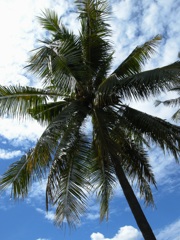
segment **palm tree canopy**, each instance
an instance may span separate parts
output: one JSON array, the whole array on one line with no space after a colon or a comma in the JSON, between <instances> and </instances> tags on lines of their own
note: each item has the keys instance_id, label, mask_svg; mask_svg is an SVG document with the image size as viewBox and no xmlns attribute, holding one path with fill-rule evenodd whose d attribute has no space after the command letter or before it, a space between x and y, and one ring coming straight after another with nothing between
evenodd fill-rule
<instances>
[{"instance_id":1,"label":"palm tree canopy","mask_svg":"<svg viewBox=\"0 0 180 240\"><path fill-rule=\"evenodd\" d=\"M114 50L110 38L111 32L108 20L110 11L106 0L76 0L76 4L79 15L80 26L79 35L76 35L65 26L54 11L45 10L38 19L41 25L48 34L46 38L41 41L42 46L34 50L28 64L27 69L42 81L43 89L37 89L33 87L13 86L0 86L0 115L21 118L31 117L47 127L46 128L34 147L27 152L20 160L12 164L0 179L0 189L4 190L11 185L11 193L14 198L26 197L29 189L34 181L47 178L46 196L47 210L50 203L56 207L56 217L55 221L59 226L65 219L71 225L78 222L82 214L86 209L89 192L96 192L100 202L100 218L108 217L108 206L117 180L112 159L121 163L124 171L129 179L136 180L139 191L146 204L153 204L153 198L150 184L157 185L149 161L147 149L151 143L155 143L165 152L167 151L173 155L177 161L179 157L180 135L179 136L180 127L127 106L125 100L142 100L158 94L162 91L170 89L180 81L180 62L176 62L167 66L146 71L142 71L143 66L153 53L162 36L158 35L137 48L115 69L111 71ZM85 125L89 118L92 125L92 132L87 135Z\"/></svg>"}]
</instances>

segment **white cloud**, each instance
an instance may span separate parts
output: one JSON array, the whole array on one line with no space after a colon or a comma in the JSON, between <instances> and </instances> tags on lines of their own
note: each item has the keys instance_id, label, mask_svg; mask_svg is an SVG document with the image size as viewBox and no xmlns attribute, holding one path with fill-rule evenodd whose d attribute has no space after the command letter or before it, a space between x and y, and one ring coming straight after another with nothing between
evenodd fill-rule
<instances>
[{"instance_id":1,"label":"white cloud","mask_svg":"<svg viewBox=\"0 0 180 240\"><path fill-rule=\"evenodd\" d=\"M178 220L177 221L173 223L168 226L167 226L162 230L160 232L157 236L157 240L180 240L180 219Z\"/></svg>"},{"instance_id":2,"label":"white cloud","mask_svg":"<svg viewBox=\"0 0 180 240\"><path fill-rule=\"evenodd\" d=\"M49 239L46 238L39 238L35 240L51 240L48 238Z\"/></svg>"},{"instance_id":3,"label":"white cloud","mask_svg":"<svg viewBox=\"0 0 180 240\"><path fill-rule=\"evenodd\" d=\"M141 233L137 229L132 226L123 226L125 227L121 227L118 232L114 237L110 238L106 238L103 234L98 232L96 233L92 233L90 237L91 237L91 240L141 240L143 239ZM179 219L168 226L161 230L159 232L156 236L157 240L179 240L180 234L180 219Z\"/></svg>"},{"instance_id":4,"label":"white cloud","mask_svg":"<svg viewBox=\"0 0 180 240\"><path fill-rule=\"evenodd\" d=\"M53 211L49 211L47 212L39 208L36 208L36 209L39 213L43 214L46 219L52 221L54 221L55 215Z\"/></svg>"},{"instance_id":5,"label":"white cloud","mask_svg":"<svg viewBox=\"0 0 180 240\"><path fill-rule=\"evenodd\" d=\"M90 213L90 212L86 214L86 219L90 220L94 220L99 219L100 215L99 213Z\"/></svg>"},{"instance_id":6,"label":"white cloud","mask_svg":"<svg viewBox=\"0 0 180 240\"><path fill-rule=\"evenodd\" d=\"M14 151L7 150L3 149L0 148L0 159L9 159L22 155L22 152L20 150Z\"/></svg>"},{"instance_id":7,"label":"white cloud","mask_svg":"<svg viewBox=\"0 0 180 240\"><path fill-rule=\"evenodd\" d=\"M104 237L104 235L98 232L99 233L92 233L90 237L91 237L91 240L138 240L142 239L141 237L141 233L135 228L131 226L123 226L125 227L121 227L118 232L114 237L110 238L108 238Z\"/></svg>"},{"instance_id":8,"label":"white cloud","mask_svg":"<svg viewBox=\"0 0 180 240\"><path fill-rule=\"evenodd\" d=\"M9 140L15 140L17 145L23 142L23 146L24 144L23 140L27 140L35 142L39 137L42 133L44 129L44 127L43 127L35 121L19 121L16 119L12 119L6 118L4 119L0 118L0 123L1 121L0 128L0 135Z\"/></svg>"},{"instance_id":9,"label":"white cloud","mask_svg":"<svg viewBox=\"0 0 180 240\"><path fill-rule=\"evenodd\" d=\"M45 197L45 193L46 187L47 179L43 179L45 180L41 180L40 182L34 182L29 193L28 198L28 202L34 202L35 200L39 202L37 203L41 203L44 202Z\"/></svg>"}]
</instances>

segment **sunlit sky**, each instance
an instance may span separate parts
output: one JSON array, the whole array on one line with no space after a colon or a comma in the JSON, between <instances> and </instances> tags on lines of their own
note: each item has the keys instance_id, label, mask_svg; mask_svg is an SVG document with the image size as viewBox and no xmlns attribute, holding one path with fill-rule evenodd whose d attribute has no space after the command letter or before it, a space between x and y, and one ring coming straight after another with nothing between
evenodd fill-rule
<instances>
[{"instance_id":1,"label":"sunlit sky","mask_svg":"<svg viewBox=\"0 0 180 240\"><path fill-rule=\"evenodd\" d=\"M126 240L141 240L143 239L133 217L120 188L117 188L111 202L109 220L99 223L99 206L94 197L90 197L88 210L82 218L81 224L75 229L69 230L66 225L64 229L58 228L53 224L53 208L46 214L45 207L45 181L33 184L28 197L23 201L14 202L10 197L9 190L0 196L0 240L7 240ZM136 46L141 44L158 34L162 34L163 38L157 50L157 52L147 64L145 69L150 69L167 65L178 60L178 53L180 49L180 4L179 0L148 0L144 1L138 0L111 0L109 2L112 9L112 17L110 23L112 27L112 36L111 40L114 46L115 51L114 58L114 67L124 60ZM67 0L0 0L0 29L1 33L0 42L0 85L15 85L19 84L23 85L40 86L39 80L27 73L24 67L26 65L30 50L38 46L37 40L42 36L43 32L38 23L36 16L40 14L46 8L54 9L62 18L62 20L69 28L78 33L79 24L77 18L77 14L74 9L74 1ZM156 207L154 208L147 208L142 204L143 209L155 233L158 240L180 240L180 179L179 174L180 170L180 166L176 164L172 156L164 155L159 149L153 146L150 152L150 157L157 183L158 190L153 189ZM19 159L24 152L30 147L34 145L36 141L43 131L43 127L34 121L19 121L15 119L7 119L0 118L0 175L4 172L12 162ZM145 102L128 102L131 106L156 116L169 120L175 109L160 106L155 109L154 104L155 98ZM156 98L163 99L174 97L174 93L164 93Z\"/></svg>"}]
</instances>

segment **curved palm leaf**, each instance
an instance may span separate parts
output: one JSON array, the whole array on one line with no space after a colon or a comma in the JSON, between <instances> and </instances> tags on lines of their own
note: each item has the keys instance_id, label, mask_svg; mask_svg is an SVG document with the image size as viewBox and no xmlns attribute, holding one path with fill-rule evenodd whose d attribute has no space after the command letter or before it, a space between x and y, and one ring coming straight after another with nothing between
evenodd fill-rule
<instances>
[{"instance_id":1,"label":"curved palm leaf","mask_svg":"<svg viewBox=\"0 0 180 240\"><path fill-rule=\"evenodd\" d=\"M118 82L118 87L117 85L116 91L118 91L122 98L126 98L131 100L133 98L137 100L143 100L148 98L149 96L154 95L154 96L158 94L163 91L168 90L174 86L176 86L180 79L180 63L179 61L164 67L151 70L140 73L128 78L126 78Z\"/></svg>"},{"instance_id":2,"label":"curved palm leaf","mask_svg":"<svg viewBox=\"0 0 180 240\"><path fill-rule=\"evenodd\" d=\"M106 133L106 127L107 127L102 120L104 117L101 110L97 109L94 111L93 120L92 118L94 130L93 143L93 156L91 170L91 179L93 186L96 186L98 197L100 200L100 218L101 222L106 216L106 220L108 218L109 208L109 202L113 193L113 189L116 183L115 173L113 165L110 158L108 140L107 142L108 137Z\"/></svg>"},{"instance_id":3,"label":"curved palm leaf","mask_svg":"<svg viewBox=\"0 0 180 240\"><path fill-rule=\"evenodd\" d=\"M0 181L0 190L2 190L7 189L10 185L11 187L11 196L12 196L16 199L20 197L24 198L27 196L29 187L30 186L32 182L31 179L31 175L27 170L27 165L29 160L28 158L31 153L31 149L27 154L22 156L20 160L10 165L8 170L1 176Z\"/></svg>"},{"instance_id":4,"label":"curved palm leaf","mask_svg":"<svg viewBox=\"0 0 180 240\"><path fill-rule=\"evenodd\" d=\"M42 89L37 89L32 87L16 86L10 86L6 87L4 86L0 86L0 101L1 115L5 115L7 114L15 117L18 116L24 116L28 113L28 109L31 108L35 108L37 105L46 104L48 99L49 94L46 90ZM57 96L57 93L51 93L51 95L53 95Z\"/></svg>"},{"instance_id":5,"label":"curved palm leaf","mask_svg":"<svg viewBox=\"0 0 180 240\"><path fill-rule=\"evenodd\" d=\"M126 99L133 100L131 99L140 100L148 99L152 95L156 95L163 91L168 90L175 86L179 83L180 77L180 63L179 61L164 67L151 70L139 73L130 77L123 78L119 78L114 74L108 78L104 81L102 83L99 87L98 91L101 98L108 98L108 94L109 95L117 94L122 100Z\"/></svg>"},{"instance_id":6,"label":"curved palm leaf","mask_svg":"<svg viewBox=\"0 0 180 240\"><path fill-rule=\"evenodd\" d=\"M132 124L132 128L138 129L148 140L153 142L159 146L163 151L167 151L171 152L177 161L179 161L179 155L180 137L179 135L180 127L177 126L169 123L159 118L155 117L134 109L127 106L126 107L124 111L123 117Z\"/></svg>"},{"instance_id":7,"label":"curved palm leaf","mask_svg":"<svg viewBox=\"0 0 180 240\"><path fill-rule=\"evenodd\" d=\"M51 41L46 41L46 45L37 50L35 54L30 58L28 68L32 72L38 77L42 78L45 86L50 86L53 84L54 88L56 88L63 93L68 93L72 92L75 87L76 81L81 82L83 73L84 73L81 56L81 50L77 39L68 38L66 41L60 42L57 39L55 43Z\"/></svg>"},{"instance_id":8,"label":"curved palm leaf","mask_svg":"<svg viewBox=\"0 0 180 240\"><path fill-rule=\"evenodd\" d=\"M91 150L91 144L83 133L81 128L85 115L81 113L77 113L72 119L68 125L66 130L63 134L59 145L56 151L48 179L46 191L46 199L47 209L49 202L57 206L56 211L56 216L55 220L56 224L60 225L65 219L71 225L75 225L75 223L79 222L81 214L85 211L86 207L86 202L87 194L90 189L88 178L89 166L88 156Z\"/></svg>"},{"instance_id":9,"label":"curved palm leaf","mask_svg":"<svg viewBox=\"0 0 180 240\"><path fill-rule=\"evenodd\" d=\"M159 34L152 39L151 40L146 42L142 45L141 46L137 46L127 58L117 67L113 73L114 74L115 74L120 78L134 75L135 74L140 73L142 67L149 58L150 60L151 54L155 52L155 48L159 42L162 38Z\"/></svg>"}]
</instances>

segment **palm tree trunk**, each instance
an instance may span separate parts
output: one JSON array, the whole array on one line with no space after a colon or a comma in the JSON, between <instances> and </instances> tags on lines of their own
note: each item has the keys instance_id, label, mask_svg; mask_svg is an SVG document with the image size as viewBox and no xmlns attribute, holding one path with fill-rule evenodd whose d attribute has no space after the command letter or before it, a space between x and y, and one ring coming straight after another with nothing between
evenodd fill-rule
<instances>
[{"instance_id":1,"label":"palm tree trunk","mask_svg":"<svg viewBox=\"0 0 180 240\"><path fill-rule=\"evenodd\" d=\"M115 169L116 175L118 179L123 191L127 201L130 207L135 219L138 226L145 240L156 240L156 238L145 216L137 199L132 188L127 179L123 169L120 163L120 162L115 161L112 158Z\"/></svg>"}]
</instances>

